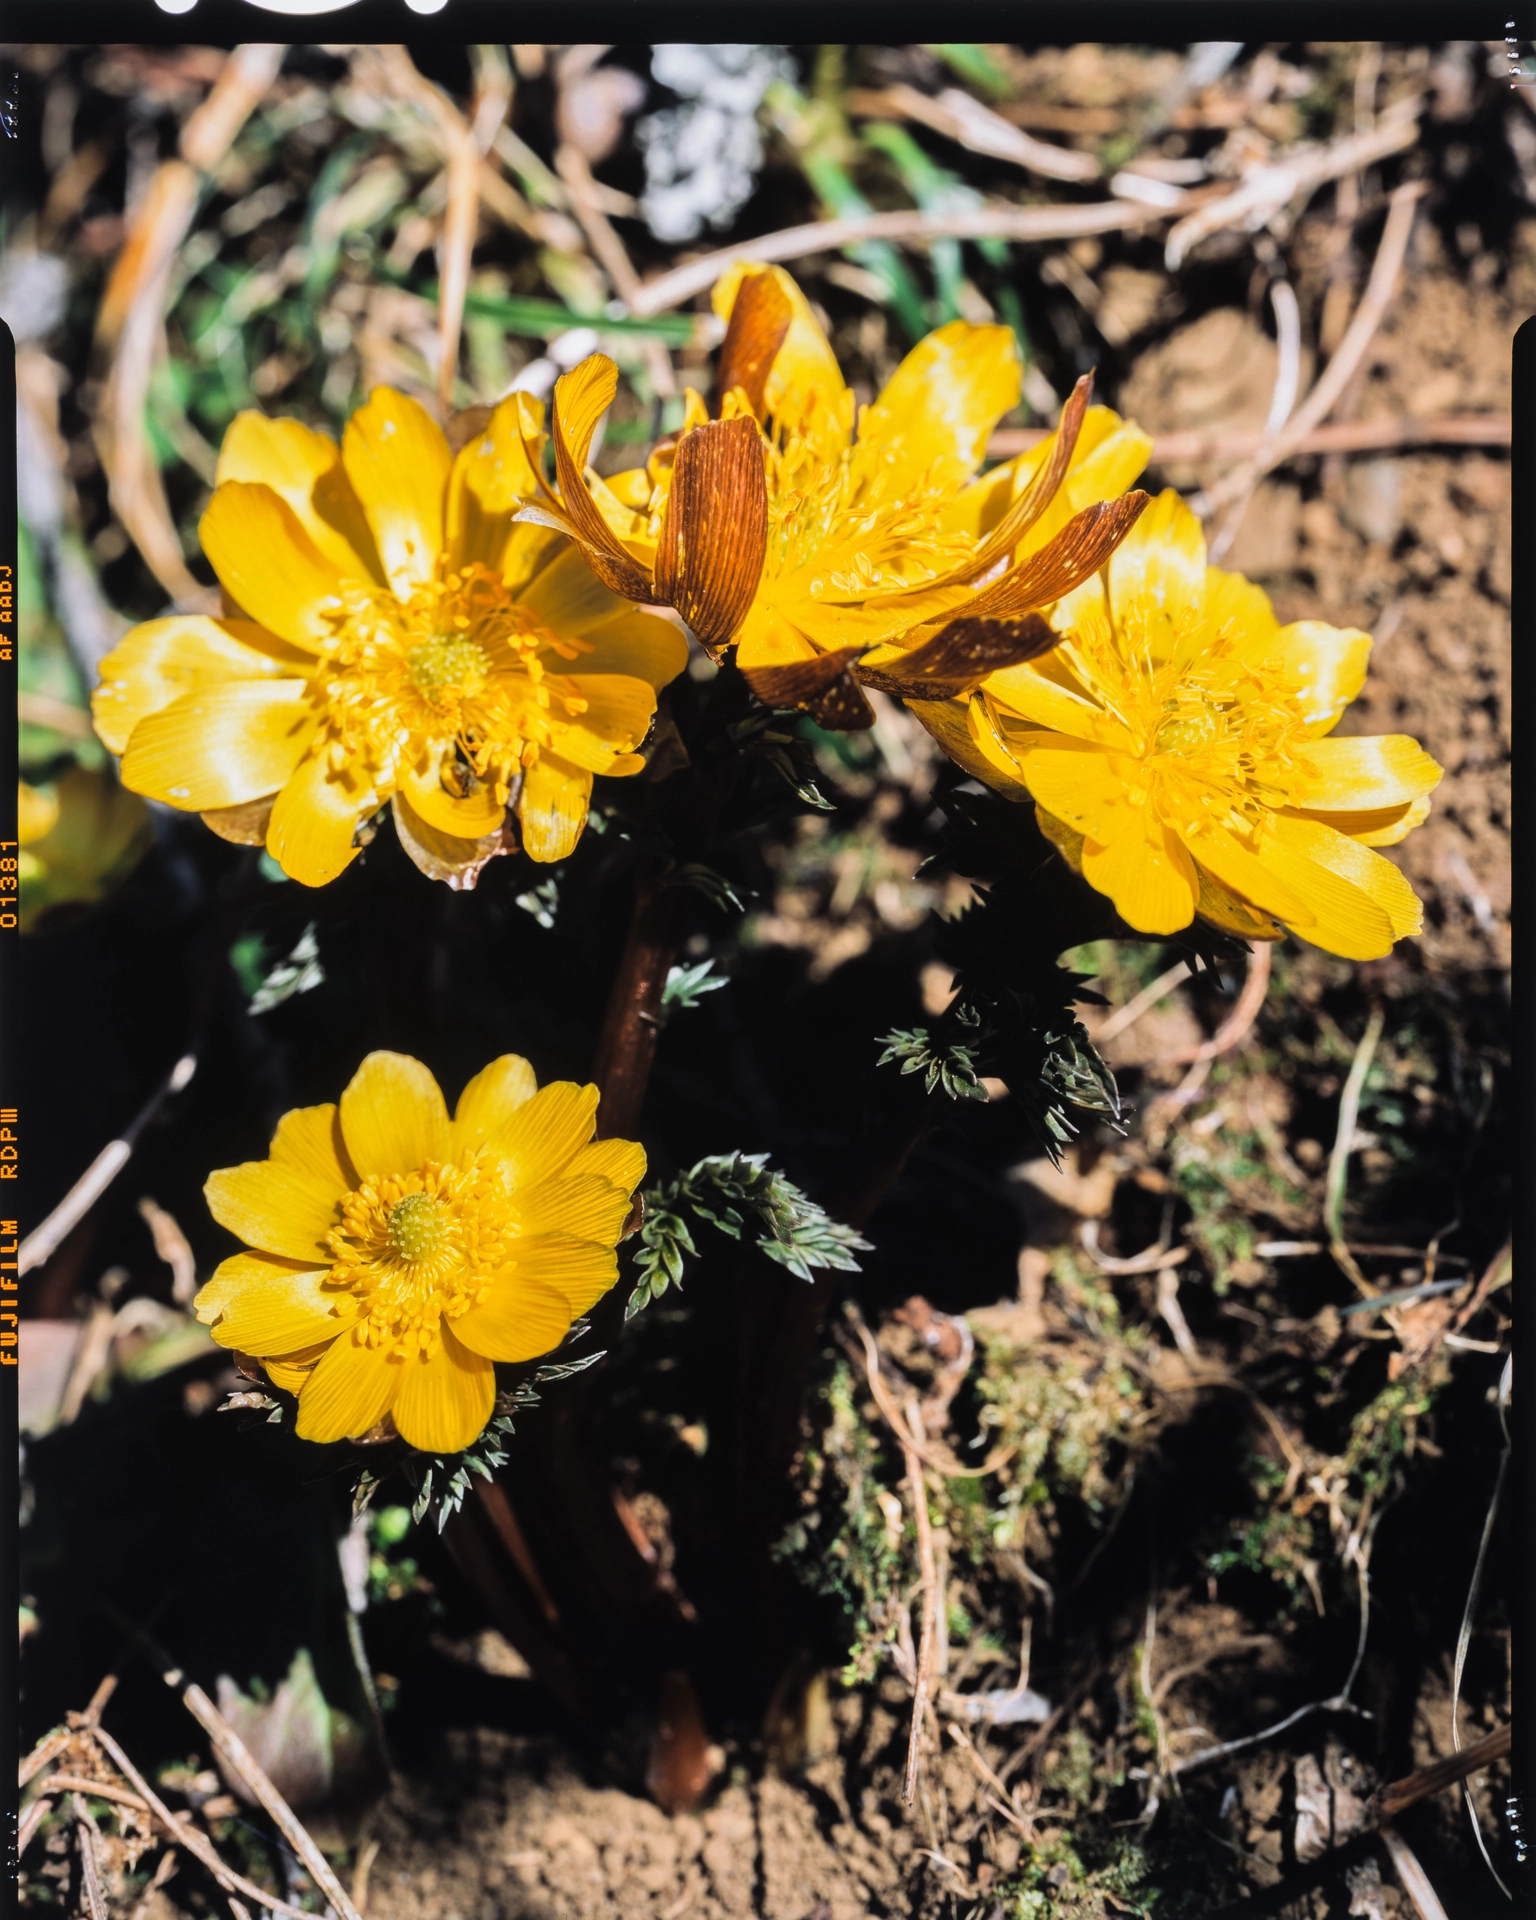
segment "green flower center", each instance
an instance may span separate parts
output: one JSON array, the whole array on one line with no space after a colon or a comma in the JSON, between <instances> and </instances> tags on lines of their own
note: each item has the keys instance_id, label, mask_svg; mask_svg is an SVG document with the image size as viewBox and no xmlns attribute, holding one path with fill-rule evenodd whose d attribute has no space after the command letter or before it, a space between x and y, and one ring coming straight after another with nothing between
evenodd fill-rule
<instances>
[{"instance_id":1,"label":"green flower center","mask_svg":"<svg viewBox=\"0 0 1536 1920\"><path fill-rule=\"evenodd\" d=\"M481 646L462 636L438 635L412 648L407 657L410 680L416 688L429 696L446 692L467 696L477 692L484 686L491 664Z\"/></svg>"},{"instance_id":2,"label":"green flower center","mask_svg":"<svg viewBox=\"0 0 1536 1920\"><path fill-rule=\"evenodd\" d=\"M429 1259L441 1248L448 1232L448 1216L441 1202L431 1193L414 1193L404 1197L393 1205L388 1215L388 1239L403 1259L413 1262Z\"/></svg>"}]
</instances>

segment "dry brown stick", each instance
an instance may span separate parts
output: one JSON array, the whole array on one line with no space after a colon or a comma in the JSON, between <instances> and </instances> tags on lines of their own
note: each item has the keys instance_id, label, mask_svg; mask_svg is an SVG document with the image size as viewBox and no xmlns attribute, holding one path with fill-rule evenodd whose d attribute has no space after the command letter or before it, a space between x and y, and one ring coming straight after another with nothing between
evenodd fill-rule
<instances>
[{"instance_id":1,"label":"dry brown stick","mask_svg":"<svg viewBox=\"0 0 1536 1920\"><path fill-rule=\"evenodd\" d=\"M1372 1298L1380 1290L1364 1276L1344 1238L1343 1213L1349 1156L1352 1150L1360 1099L1384 1025L1385 1011L1379 1001L1372 1010L1343 1088L1334 1145L1331 1153L1325 1192L1324 1221L1332 1257L1363 1298Z\"/></svg>"},{"instance_id":2,"label":"dry brown stick","mask_svg":"<svg viewBox=\"0 0 1536 1920\"><path fill-rule=\"evenodd\" d=\"M18 1787L25 1787L32 1778L55 1758L70 1742L74 1737L73 1731L67 1727L53 1730L38 1741L34 1748L19 1762L18 1775Z\"/></svg>"},{"instance_id":3,"label":"dry brown stick","mask_svg":"<svg viewBox=\"0 0 1536 1920\"><path fill-rule=\"evenodd\" d=\"M148 1804L137 1792L112 1782L97 1780L81 1775L61 1773L51 1776L45 1785L49 1792L67 1792L91 1794L101 1799L131 1807L138 1811L150 1812Z\"/></svg>"},{"instance_id":4,"label":"dry brown stick","mask_svg":"<svg viewBox=\"0 0 1536 1920\"><path fill-rule=\"evenodd\" d=\"M97 317L97 336L113 353L102 405L94 426L114 512L167 592L183 609L217 611L217 596L201 586L187 568L145 424L151 378L166 350L165 309L172 272L196 209L200 180L224 158L239 131L275 77L286 49L283 45L246 44L232 50L210 94L182 129L179 158L164 161L151 180L104 294Z\"/></svg>"},{"instance_id":5,"label":"dry brown stick","mask_svg":"<svg viewBox=\"0 0 1536 1920\"><path fill-rule=\"evenodd\" d=\"M1268 943L1258 942L1252 947L1244 986L1231 1012L1213 1036L1193 1048L1178 1049L1161 1056L1161 1064L1186 1065L1215 1059L1238 1044L1251 1028L1263 1003L1271 975L1272 953Z\"/></svg>"},{"instance_id":6,"label":"dry brown stick","mask_svg":"<svg viewBox=\"0 0 1536 1920\"><path fill-rule=\"evenodd\" d=\"M956 1723L949 1723L947 1730L952 1740L965 1753L973 1768L984 1783L991 1787L998 1800L998 1811L1018 1829L1028 1842L1033 1844L1035 1837L1033 1826L1007 1804L1011 1799L1011 1793L1006 1784L985 1760L964 1728Z\"/></svg>"},{"instance_id":7,"label":"dry brown stick","mask_svg":"<svg viewBox=\"0 0 1536 1920\"><path fill-rule=\"evenodd\" d=\"M81 1868L81 1890L83 1906L90 1920L110 1920L96 1847L100 1835L88 1807L78 1792L70 1795L72 1813L75 1821Z\"/></svg>"},{"instance_id":8,"label":"dry brown stick","mask_svg":"<svg viewBox=\"0 0 1536 1920\"><path fill-rule=\"evenodd\" d=\"M598 203L596 185L585 156L573 146L563 144L555 155L556 170L571 193L572 207L593 252L611 280L620 299L633 311L643 285L617 232ZM648 371L657 393L665 399L676 393L676 376L664 342L649 339L643 343Z\"/></svg>"},{"instance_id":9,"label":"dry brown stick","mask_svg":"<svg viewBox=\"0 0 1536 1920\"><path fill-rule=\"evenodd\" d=\"M1394 1819L1409 1806L1493 1764L1511 1751L1513 1729L1506 1725L1454 1754L1442 1758L1381 1788L1369 1803L1371 1818L1384 1822Z\"/></svg>"},{"instance_id":10,"label":"dry brown stick","mask_svg":"<svg viewBox=\"0 0 1536 1920\"><path fill-rule=\"evenodd\" d=\"M47 1815L54 1809L53 1799L41 1796L30 1803L20 1821L16 1844L16 1856L18 1860L23 1856Z\"/></svg>"},{"instance_id":11,"label":"dry brown stick","mask_svg":"<svg viewBox=\"0 0 1536 1920\"><path fill-rule=\"evenodd\" d=\"M104 1729L96 1728L92 1737L141 1796L176 1845L183 1847L214 1875L221 1888L240 1892L288 1920L314 1920L312 1916L273 1895L246 1879L223 1861L212 1845L189 1821L179 1823L115 1740Z\"/></svg>"},{"instance_id":12,"label":"dry brown stick","mask_svg":"<svg viewBox=\"0 0 1536 1920\"><path fill-rule=\"evenodd\" d=\"M1090 1030L1090 1037L1096 1047L1101 1048L1125 1031L1155 1005L1172 992L1190 975L1191 970L1187 962L1180 960L1144 988L1123 1005L1109 1013L1102 1023Z\"/></svg>"},{"instance_id":13,"label":"dry brown stick","mask_svg":"<svg viewBox=\"0 0 1536 1920\"><path fill-rule=\"evenodd\" d=\"M1308 455L1388 452L1419 445L1507 447L1512 441L1512 414L1491 412L1417 418L1408 416L1326 423L1312 428L1275 460L1275 465ZM1149 465L1160 466L1249 458L1260 452L1265 437L1258 431L1213 429L1176 431L1156 437L1148 457ZM994 433L988 445L988 456L999 461L1033 449L1050 436L1051 428L1004 428Z\"/></svg>"},{"instance_id":14,"label":"dry brown stick","mask_svg":"<svg viewBox=\"0 0 1536 1920\"><path fill-rule=\"evenodd\" d=\"M1273 446L1227 475L1207 493L1201 507L1207 514L1237 498L1264 474L1292 456L1297 445L1325 419L1344 392L1363 359L1394 298L1416 215L1417 203L1427 189L1424 182L1411 182L1394 191L1366 291L1334 356L1302 403L1295 410Z\"/></svg>"},{"instance_id":15,"label":"dry brown stick","mask_svg":"<svg viewBox=\"0 0 1536 1920\"><path fill-rule=\"evenodd\" d=\"M1217 232L1269 210L1269 216L1327 182L1358 171L1417 143L1416 100L1402 103L1367 133L1352 135L1327 147L1303 150L1276 165L1255 168L1237 190L1203 205L1171 230L1165 250L1165 264L1170 272L1176 271L1191 248Z\"/></svg>"},{"instance_id":16,"label":"dry brown stick","mask_svg":"<svg viewBox=\"0 0 1536 1920\"><path fill-rule=\"evenodd\" d=\"M1402 1837L1389 1827L1383 1827L1380 1836L1399 1880L1420 1920L1449 1920L1446 1911L1415 1854Z\"/></svg>"},{"instance_id":17,"label":"dry brown stick","mask_svg":"<svg viewBox=\"0 0 1536 1920\"><path fill-rule=\"evenodd\" d=\"M934 1471L948 1478L983 1478L1005 1464L1017 1451L1016 1445L1007 1445L994 1450L979 1467L963 1467L929 1451L922 1428L910 1428L897 1407L881 1375L878 1349L869 1330L860 1317L850 1313L849 1317L863 1344L866 1372L872 1396L903 1450L912 1452Z\"/></svg>"},{"instance_id":18,"label":"dry brown stick","mask_svg":"<svg viewBox=\"0 0 1536 1920\"><path fill-rule=\"evenodd\" d=\"M645 283L630 306L633 313L646 317L680 305L709 288L737 259L766 264L781 263L874 239L918 245L946 238L966 239L995 238L1024 242L1058 240L1143 227L1173 217L1190 205L1191 195L1169 208L1155 208L1140 202L1116 200L1085 205L1012 206L994 205L950 213L900 211L808 223L742 242L687 263Z\"/></svg>"},{"instance_id":19,"label":"dry brown stick","mask_svg":"<svg viewBox=\"0 0 1536 1920\"><path fill-rule=\"evenodd\" d=\"M195 1682L183 1684L185 1677L174 1665L165 1664L157 1649L157 1665L161 1665L161 1677L173 1691L178 1691L185 1706L207 1733L210 1743L275 1822L285 1839L341 1920L361 1920L354 1906L322 1852L241 1739L219 1713L213 1702Z\"/></svg>"},{"instance_id":20,"label":"dry brown stick","mask_svg":"<svg viewBox=\"0 0 1536 1920\"><path fill-rule=\"evenodd\" d=\"M908 1484L912 1500L922 1593L921 1627L914 1680L912 1716L902 1794L904 1804L911 1808L915 1801L921 1754L921 1743L932 1692L937 1598L937 1578L931 1525L923 1476L923 1461L911 1442L903 1445ZM905 1411L908 1433L920 1443L923 1432L921 1410L915 1396L909 1400Z\"/></svg>"}]
</instances>

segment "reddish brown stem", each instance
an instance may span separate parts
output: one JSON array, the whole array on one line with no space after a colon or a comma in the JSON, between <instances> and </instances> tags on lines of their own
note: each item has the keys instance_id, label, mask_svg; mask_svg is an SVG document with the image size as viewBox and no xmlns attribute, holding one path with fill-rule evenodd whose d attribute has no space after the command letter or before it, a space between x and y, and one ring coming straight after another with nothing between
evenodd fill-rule
<instances>
[{"instance_id":1,"label":"reddish brown stem","mask_svg":"<svg viewBox=\"0 0 1536 1920\"><path fill-rule=\"evenodd\" d=\"M634 1137L640 1118L657 1045L662 999L668 972L676 957L681 931L682 892L643 870L637 877L637 896L630 928L611 991L593 1065L593 1077L601 1092L597 1131L601 1137Z\"/></svg>"}]
</instances>

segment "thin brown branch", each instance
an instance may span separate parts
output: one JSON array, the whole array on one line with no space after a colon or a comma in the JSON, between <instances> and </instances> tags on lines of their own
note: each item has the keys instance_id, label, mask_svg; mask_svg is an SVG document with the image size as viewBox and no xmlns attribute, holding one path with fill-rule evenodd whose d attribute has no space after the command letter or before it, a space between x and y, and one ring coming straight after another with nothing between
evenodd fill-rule
<instances>
[{"instance_id":1,"label":"thin brown branch","mask_svg":"<svg viewBox=\"0 0 1536 1920\"><path fill-rule=\"evenodd\" d=\"M1028 1843L1033 1844L1036 1838L1033 1826L1007 1803L1011 1800L1010 1791L1006 1784L985 1760L964 1728L954 1722L947 1726L948 1735L966 1756L979 1778L991 1789L994 1796L990 1804L1021 1833Z\"/></svg>"},{"instance_id":2,"label":"thin brown branch","mask_svg":"<svg viewBox=\"0 0 1536 1920\"><path fill-rule=\"evenodd\" d=\"M75 1820L80 1869L82 1907L89 1920L110 1920L105 1891L102 1884L97 1845L100 1836L86 1802L77 1792L70 1795L72 1813Z\"/></svg>"},{"instance_id":3,"label":"thin brown branch","mask_svg":"<svg viewBox=\"0 0 1536 1920\"><path fill-rule=\"evenodd\" d=\"M44 1736L20 1762L18 1770L18 1786L23 1787L68 1746L74 1735L70 1728L58 1728Z\"/></svg>"},{"instance_id":4,"label":"thin brown branch","mask_svg":"<svg viewBox=\"0 0 1536 1920\"><path fill-rule=\"evenodd\" d=\"M1511 1751L1512 1729L1507 1724L1461 1750L1438 1760L1381 1788L1370 1803L1373 1818L1382 1821L1393 1820L1409 1806L1492 1765Z\"/></svg>"},{"instance_id":5,"label":"thin brown branch","mask_svg":"<svg viewBox=\"0 0 1536 1920\"><path fill-rule=\"evenodd\" d=\"M904 1804L911 1807L915 1802L921 1757L921 1744L934 1681L934 1651L937 1605L937 1577L931 1524L923 1475L923 1463L917 1449L923 1433L921 1410L915 1397L908 1400L905 1412L910 1441L903 1448L916 1533L921 1591L921 1625L914 1680L912 1715L902 1793Z\"/></svg>"},{"instance_id":6,"label":"thin brown branch","mask_svg":"<svg viewBox=\"0 0 1536 1920\"><path fill-rule=\"evenodd\" d=\"M1252 220L1262 224L1292 204L1303 203L1319 187L1416 145L1419 135L1416 98L1400 104L1367 133L1353 135L1326 147L1299 150L1277 165L1255 167L1239 189L1208 203L1179 223L1170 233L1165 250L1165 264L1174 273L1194 246L1228 227Z\"/></svg>"},{"instance_id":7,"label":"thin brown branch","mask_svg":"<svg viewBox=\"0 0 1536 1920\"><path fill-rule=\"evenodd\" d=\"M878 1408L904 1452L911 1452L933 1471L947 1478L980 1478L998 1470L1017 1452L1017 1447L1011 1444L995 1449L979 1467L965 1467L932 1451L921 1426L914 1427L903 1417L882 1377L878 1348L871 1333L855 1309L850 1308L848 1317L863 1345L867 1381Z\"/></svg>"},{"instance_id":8,"label":"thin brown branch","mask_svg":"<svg viewBox=\"0 0 1536 1920\"><path fill-rule=\"evenodd\" d=\"M1381 1829L1381 1837L1399 1881L1420 1920L1449 1920L1446 1911L1416 1856L1406 1842L1390 1826Z\"/></svg>"},{"instance_id":9,"label":"thin brown branch","mask_svg":"<svg viewBox=\"0 0 1536 1920\"><path fill-rule=\"evenodd\" d=\"M1186 195L1166 209L1128 200L1113 200L1081 206L1056 205L1029 207L994 205L946 214L900 211L814 222L778 231L699 258L643 284L630 308L637 315L652 315L680 305L709 288L735 260L767 264L781 263L874 240L920 245L944 238L966 239L997 238L1022 242L1041 242L1141 228L1171 218L1187 208L1197 196Z\"/></svg>"},{"instance_id":10,"label":"thin brown branch","mask_svg":"<svg viewBox=\"0 0 1536 1920\"><path fill-rule=\"evenodd\" d=\"M44 1819L53 1811L54 1803L52 1799L41 1796L31 1802L22 1816L18 1830L16 1845L16 1856L18 1860L23 1856L40 1828Z\"/></svg>"},{"instance_id":11,"label":"thin brown branch","mask_svg":"<svg viewBox=\"0 0 1536 1920\"><path fill-rule=\"evenodd\" d=\"M94 1729L92 1737L147 1804L151 1813L176 1845L191 1853L214 1877L223 1890L240 1892L288 1920L313 1920L300 1909L280 1899L246 1879L223 1861L211 1844L188 1820L178 1821L112 1736L103 1729Z\"/></svg>"},{"instance_id":12,"label":"thin brown branch","mask_svg":"<svg viewBox=\"0 0 1536 1920\"><path fill-rule=\"evenodd\" d=\"M131 1807L137 1811L150 1812L149 1805L137 1792L109 1781L98 1780L85 1776L60 1772L50 1777L46 1784L48 1791L90 1794L100 1799Z\"/></svg>"},{"instance_id":13,"label":"thin brown branch","mask_svg":"<svg viewBox=\"0 0 1536 1920\"><path fill-rule=\"evenodd\" d=\"M1185 1065L1216 1059L1236 1046L1252 1027L1262 1006L1271 976L1272 956L1268 943L1258 942L1252 947L1244 986L1228 1017L1209 1039L1192 1048L1177 1049L1160 1057L1164 1064Z\"/></svg>"}]
</instances>

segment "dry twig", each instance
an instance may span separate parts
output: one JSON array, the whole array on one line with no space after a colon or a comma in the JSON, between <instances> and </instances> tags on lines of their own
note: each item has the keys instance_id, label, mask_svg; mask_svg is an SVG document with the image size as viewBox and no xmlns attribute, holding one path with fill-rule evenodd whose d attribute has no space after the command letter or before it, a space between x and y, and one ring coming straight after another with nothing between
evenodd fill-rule
<instances>
[{"instance_id":1,"label":"dry twig","mask_svg":"<svg viewBox=\"0 0 1536 1920\"><path fill-rule=\"evenodd\" d=\"M808 223L743 242L693 260L643 284L630 308L638 316L652 315L680 305L711 286L733 262L781 263L874 240L921 245L937 239L996 238L1021 242L1041 242L1141 228L1171 217L1187 206L1192 196L1184 195L1175 206L1163 208L1127 200L1112 200L1080 206L1055 205L1032 207L996 205L945 213L899 211Z\"/></svg>"},{"instance_id":2,"label":"dry twig","mask_svg":"<svg viewBox=\"0 0 1536 1920\"><path fill-rule=\"evenodd\" d=\"M1363 1275L1343 1236L1342 1214L1347 1184L1348 1158L1353 1146L1360 1100L1385 1022L1385 1011L1380 1003L1374 1005L1342 1091L1336 1136L1329 1163L1324 1212L1324 1223L1333 1259L1364 1298L1373 1298L1379 1289Z\"/></svg>"},{"instance_id":3,"label":"dry twig","mask_svg":"<svg viewBox=\"0 0 1536 1920\"><path fill-rule=\"evenodd\" d=\"M1181 1065L1212 1061L1236 1046L1250 1030L1263 1004L1271 973L1272 957L1270 946L1264 942L1255 942L1251 949L1244 986L1231 1012L1213 1036L1193 1048L1175 1050L1161 1057L1163 1064Z\"/></svg>"},{"instance_id":4,"label":"dry twig","mask_svg":"<svg viewBox=\"0 0 1536 1920\"><path fill-rule=\"evenodd\" d=\"M915 1801L924 1727L932 1693L934 1673L934 1647L938 1608L937 1579L931 1525L923 1476L923 1462L914 1445L909 1442L903 1445L909 1491L913 1507L921 1585L921 1623L914 1681L912 1716L902 1794L904 1804L911 1808ZM920 1442L923 1431L921 1410L914 1395L905 1408L908 1433Z\"/></svg>"},{"instance_id":5,"label":"dry twig","mask_svg":"<svg viewBox=\"0 0 1536 1920\"><path fill-rule=\"evenodd\" d=\"M1491 412L1419 418L1408 416L1328 423L1314 427L1296 439L1285 435L1285 451L1276 451L1269 470L1308 455L1394 452L1409 447L1430 445L1508 447L1512 438L1512 415ZM1251 458L1264 446L1265 434L1250 430L1191 429L1157 436L1148 457L1148 466L1169 466ZM1033 449L1050 436L1047 428L1003 428L994 433L988 445L988 457L999 461Z\"/></svg>"}]
</instances>

